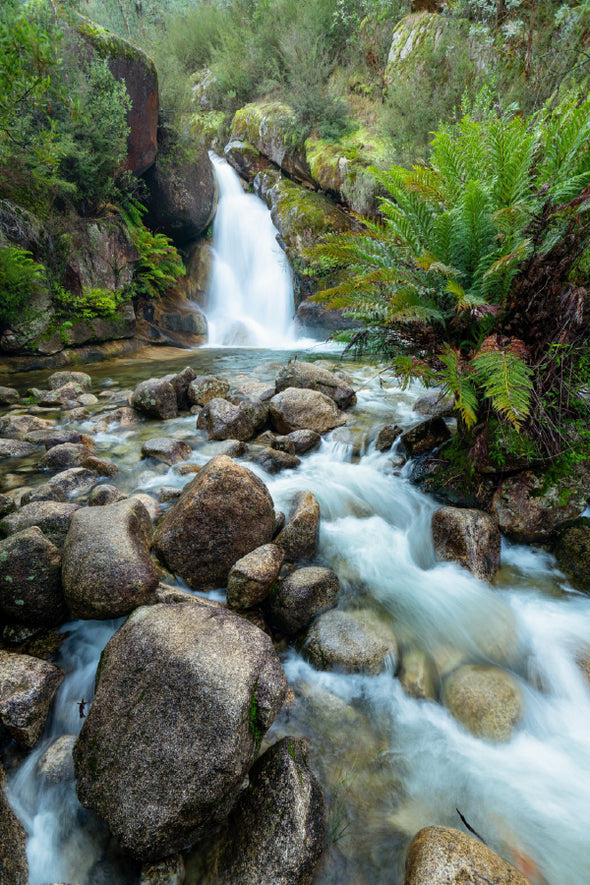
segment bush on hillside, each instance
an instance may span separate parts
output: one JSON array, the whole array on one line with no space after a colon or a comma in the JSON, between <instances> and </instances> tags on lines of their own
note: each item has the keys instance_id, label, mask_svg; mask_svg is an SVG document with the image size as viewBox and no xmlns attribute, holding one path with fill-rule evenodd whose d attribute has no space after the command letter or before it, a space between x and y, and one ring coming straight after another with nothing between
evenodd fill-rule
<instances>
[{"instance_id":1,"label":"bush on hillside","mask_svg":"<svg viewBox=\"0 0 590 885\"><path fill-rule=\"evenodd\" d=\"M585 283L589 261L590 207L590 98L571 94L552 109L546 107L528 122L513 112L497 113L485 95L455 127L443 127L434 137L430 162L407 169L397 166L376 175L386 194L381 201L382 222L366 222L363 232L333 235L315 249L315 258L339 268L345 279L320 295L332 307L344 307L367 326L353 341L388 354L397 370L406 380L415 377L440 383L455 400L465 438L471 441L473 458L480 464L487 458L497 436L511 428L532 440L539 456L553 456L567 445L572 422L589 419L576 390L590 383L586 353L590 332L590 303Z\"/></svg>"}]
</instances>

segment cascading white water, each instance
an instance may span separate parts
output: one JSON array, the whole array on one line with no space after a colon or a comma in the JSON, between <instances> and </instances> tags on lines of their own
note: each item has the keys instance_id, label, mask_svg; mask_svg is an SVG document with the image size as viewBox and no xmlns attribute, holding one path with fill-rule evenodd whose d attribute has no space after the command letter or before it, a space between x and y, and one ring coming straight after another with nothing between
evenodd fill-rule
<instances>
[{"instance_id":1,"label":"cascading white water","mask_svg":"<svg viewBox=\"0 0 590 885\"><path fill-rule=\"evenodd\" d=\"M226 346L253 346L280 349L296 345L292 280L287 259L276 240L277 234L268 209L258 197L244 192L238 176L226 161L210 153L218 183L219 199L213 227L214 256L211 282L206 313L209 327L209 345Z\"/></svg>"}]
</instances>

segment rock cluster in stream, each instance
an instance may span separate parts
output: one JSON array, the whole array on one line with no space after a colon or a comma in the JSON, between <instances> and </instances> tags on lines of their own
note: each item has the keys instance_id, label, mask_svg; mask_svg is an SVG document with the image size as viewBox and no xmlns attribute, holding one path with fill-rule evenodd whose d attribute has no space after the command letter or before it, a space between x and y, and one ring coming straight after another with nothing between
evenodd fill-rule
<instances>
[{"instance_id":1,"label":"rock cluster in stream","mask_svg":"<svg viewBox=\"0 0 590 885\"><path fill-rule=\"evenodd\" d=\"M373 609L352 607L342 593L339 575L316 560L320 507L312 489L296 493L286 516L277 512L267 486L247 465L254 462L270 474L295 468L327 431L352 423L345 411L357 402L350 379L321 365L293 361L281 369L275 385L249 381L236 386L217 376L199 376L190 366L178 373L141 382L129 395L114 394L106 409L90 392L92 380L82 373L56 373L35 397L68 417L68 425L21 410L17 391L0 390L8 411L0 420L0 459L27 459L48 477L44 483L0 493L0 609L3 628L0 652L0 748L11 738L25 751L37 744L64 673L52 663L28 652L42 628L58 626L71 618L107 619L129 615L101 655L95 697L78 738L66 734L47 750L39 764L39 775L53 783L75 779L80 803L99 814L124 850L144 865L141 882L182 882L182 852L207 836L211 874L218 883L310 883L327 838L324 792L309 763L314 751L295 733L265 748L264 737L290 693L276 648L296 641L316 668L369 674L396 673L408 695L445 703L455 718L480 738L508 741L522 718L523 702L518 680L500 667L476 665L444 647L433 656L403 640ZM117 464L94 454L93 434L114 428L139 426L146 418L163 422L190 412L201 435L217 441L221 452L201 467L191 462L191 443L165 434L165 425L142 445L138 457L169 465L188 478L183 489L161 489L159 502L147 494L126 495L117 485ZM433 518L434 547L440 558L457 562L490 583L498 567L500 538L496 514L444 506ZM396 427L377 434L379 451L395 445L391 458L422 453L446 441L450 429L438 415L403 433ZM9 883L23 881L22 835L0 793L0 826L15 832L15 847L0 860L15 870ZM410 848L407 885L460 880L437 878L438 859L423 861L424 849ZM310 687L304 702L341 722L358 715L336 697L317 699ZM165 582L165 568L196 592L226 588L224 606ZM502 652L489 657L510 667L517 641L508 629ZM458 856L479 870L471 847L458 837L447 837ZM71 424L92 419L89 431L80 434ZM587 542L586 524L581 521L580 543ZM570 550L569 536L560 535L559 545Z\"/></svg>"}]
</instances>

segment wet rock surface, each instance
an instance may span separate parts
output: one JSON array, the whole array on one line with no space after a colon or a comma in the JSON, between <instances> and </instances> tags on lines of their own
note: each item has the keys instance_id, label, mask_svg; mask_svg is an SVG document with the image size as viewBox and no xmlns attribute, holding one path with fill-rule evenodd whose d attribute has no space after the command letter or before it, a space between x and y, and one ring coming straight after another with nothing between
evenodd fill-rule
<instances>
[{"instance_id":1,"label":"wet rock surface","mask_svg":"<svg viewBox=\"0 0 590 885\"><path fill-rule=\"evenodd\" d=\"M527 885L527 880L503 859L480 841L460 831L448 827L432 826L421 830L414 838L407 852L405 885L478 885L487 885L488 881L494 885Z\"/></svg>"},{"instance_id":2,"label":"wet rock surface","mask_svg":"<svg viewBox=\"0 0 590 885\"><path fill-rule=\"evenodd\" d=\"M332 399L340 409L346 409L356 404L356 394L351 385L344 381L341 375L332 372L321 366L299 361L295 359L282 368L276 380L276 389L277 393L289 388L301 388L319 391Z\"/></svg>"},{"instance_id":3,"label":"wet rock surface","mask_svg":"<svg viewBox=\"0 0 590 885\"><path fill-rule=\"evenodd\" d=\"M248 469L221 455L211 460L185 488L179 501L166 513L157 529L154 542L157 553L173 572L179 575L194 589L224 586L230 569L241 557L272 540L274 528L274 508L271 496L263 482Z\"/></svg>"},{"instance_id":4,"label":"wet rock surface","mask_svg":"<svg viewBox=\"0 0 590 885\"><path fill-rule=\"evenodd\" d=\"M74 749L78 795L83 805L93 808L105 820L122 845L143 861L157 860L186 848L226 817L255 758L261 737L275 718L288 688L282 667L268 637L245 620L218 607L195 602L139 608L111 639L103 655L97 693Z\"/></svg>"},{"instance_id":5,"label":"wet rock surface","mask_svg":"<svg viewBox=\"0 0 590 885\"><path fill-rule=\"evenodd\" d=\"M239 560L233 565L228 575L227 592L227 603L230 608L239 609L248 609L262 602L267 596L278 577L284 558L284 551L275 544L267 544L256 549Z\"/></svg>"},{"instance_id":6,"label":"wet rock surface","mask_svg":"<svg viewBox=\"0 0 590 885\"><path fill-rule=\"evenodd\" d=\"M5 773L0 765L0 872L3 885L29 885L29 872L26 851L26 833L22 825L12 810L5 795Z\"/></svg>"},{"instance_id":7,"label":"wet rock surface","mask_svg":"<svg viewBox=\"0 0 590 885\"><path fill-rule=\"evenodd\" d=\"M334 610L326 612L315 620L308 633L304 651L313 664L320 669L334 669L346 672L363 672L374 674L382 672L386 666L386 658L393 662L397 661L398 651L396 637L387 625L382 622L375 613L367 610L349 611Z\"/></svg>"},{"instance_id":8,"label":"wet rock surface","mask_svg":"<svg viewBox=\"0 0 590 885\"><path fill-rule=\"evenodd\" d=\"M74 516L64 545L62 570L64 593L68 606L74 617L89 619L99 619L119 617L130 612L134 608L151 600L158 582L158 573L150 554L152 527L148 513L141 501L132 498L116 503L80 509Z\"/></svg>"},{"instance_id":9,"label":"wet rock surface","mask_svg":"<svg viewBox=\"0 0 590 885\"><path fill-rule=\"evenodd\" d=\"M263 882L267 885L310 885L324 846L327 834L325 802L322 787L310 768L307 757L308 745L305 740L287 737L275 744L262 755L250 772L248 789L244 791L230 817L217 847L213 875L215 881L222 885L258 885Z\"/></svg>"},{"instance_id":10,"label":"wet rock surface","mask_svg":"<svg viewBox=\"0 0 590 885\"><path fill-rule=\"evenodd\" d=\"M590 517L581 517L559 530L553 546L553 551L560 566L570 578L576 588L585 593L590 593Z\"/></svg>"},{"instance_id":11,"label":"wet rock surface","mask_svg":"<svg viewBox=\"0 0 590 885\"><path fill-rule=\"evenodd\" d=\"M491 515L475 509L443 507L434 513L432 519L433 538L436 555L444 561L453 561L467 568L477 577L486 581L492 581L500 565L501 538L498 526Z\"/></svg>"},{"instance_id":12,"label":"wet rock surface","mask_svg":"<svg viewBox=\"0 0 590 885\"><path fill-rule=\"evenodd\" d=\"M51 704L65 674L56 666L28 655L4 652L0 650L0 722L19 745L30 749L34 747L43 732Z\"/></svg>"},{"instance_id":13,"label":"wet rock surface","mask_svg":"<svg viewBox=\"0 0 590 885\"><path fill-rule=\"evenodd\" d=\"M322 434L346 423L346 419L331 398L318 391L290 387L275 395L270 401L270 416L273 427L278 433L287 434L299 430L310 430Z\"/></svg>"},{"instance_id":14,"label":"wet rock surface","mask_svg":"<svg viewBox=\"0 0 590 885\"><path fill-rule=\"evenodd\" d=\"M35 526L13 535L0 543L0 611L3 620L33 626L52 626L61 622L66 613L66 605L62 589L60 552L43 534L39 528Z\"/></svg>"},{"instance_id":15,"label":"wet rock surface","mask_svg":"<svg viewBox=\"0 0 590 885\"><path fill-rule=\"evenodd\" d=\"M314 495L308 491L302 491L295 495L288 518L285 525L275 539L275 543L284 550L286 559L290 561L296 561L302 559L311 559L315 554L319 529L320 513L319 505Z\"/></svg>"},{"instance_id":16,"label":"wet rock surface","mask_svg":"<svg viewBox=\"0 0 590 885\"><path fill-rule=\"evenodd\" d=\"M296 635L311 623L312 619L335 605L340 588L338 576L330 569L319 567L309 567L296 570L281 580L270 595L265 608L269 622L279 631L288 635Z\"/></svg>"}]
</instances>

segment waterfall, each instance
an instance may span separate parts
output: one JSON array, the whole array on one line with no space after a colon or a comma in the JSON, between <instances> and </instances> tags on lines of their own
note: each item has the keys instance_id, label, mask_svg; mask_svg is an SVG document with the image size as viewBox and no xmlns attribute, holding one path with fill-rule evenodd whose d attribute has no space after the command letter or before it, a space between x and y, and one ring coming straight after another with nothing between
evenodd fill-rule
<instances>
[{"instance_id":1,"label":"waterfall","mask_svg":"<svg viewBox=\"0 0 590 885\"><path fill-rule=\"evenodd\" d=\"M213 227L214 253L212 277L208 299L207 318L209 326L209 344L220 346L246 346L284 348L296 345L293 290L288 260L276 240L277 234L266 205L256 196L244 193L238 176L226 161L210 153L217 178L219 194L218 205Z\"/></svg>"}]
</instances>

